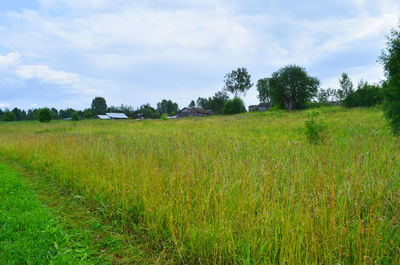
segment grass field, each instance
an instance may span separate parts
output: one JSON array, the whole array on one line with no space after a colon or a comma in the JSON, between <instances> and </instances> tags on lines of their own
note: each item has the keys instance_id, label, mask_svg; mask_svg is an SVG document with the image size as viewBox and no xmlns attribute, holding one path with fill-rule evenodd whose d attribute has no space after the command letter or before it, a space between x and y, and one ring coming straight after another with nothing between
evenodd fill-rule
<instances>
[{"instance_id":1,"label":"grass field","mask_svg":"<svg viewBox=\"0 0 400 265\"><path fill-rule=\"evenodd\" d=\"M47 208L43 206L19 173L15 170L1 163L0 164L0 226L1 230L0 235L0 264L87 264L87 248L78 244L71 239L70 235L66 234L62 228L52 216L48 212Z\"/></svg>"},{"instance_id":2,"label":"grass field","mask_svg":"<svg viewBox=\"0 0 400 265\"><path fill-rule=\"evenodd\" d=\"M302 130L307 112L271 112L207 118L161 121L95 121L38 123L34 122L0 123L0 155L39 171L63 189L74 192L96 204L105 218L124 229L125 233L139 236L149 250L162 257L160 263L185 264L400 264L400 140L391 135L381 112L375 109L355 109L327 108L319 110L328 125L326 141L318 146L307 143Z\"/></svg>"}]
</instances>

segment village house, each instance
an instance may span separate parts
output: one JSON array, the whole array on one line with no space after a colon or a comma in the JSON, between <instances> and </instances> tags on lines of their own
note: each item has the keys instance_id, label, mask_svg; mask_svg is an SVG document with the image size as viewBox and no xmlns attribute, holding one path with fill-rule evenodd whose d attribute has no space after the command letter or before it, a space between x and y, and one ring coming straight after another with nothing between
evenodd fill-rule
<instances>
[{"instance_id":1,"label":"village house","mask_svg":"<svg viewBox=\"0 0 400 265\"><path fill-rule=\"evenodd\" d=\"M271 103L269 102L264 102L266 103L261 103L257 105L251 105L248 107L249 111L249 112L256 111L264 111L268 110L271 106Z\"/></svg>"},{"instance_id":2,"label":"village house","mask_svg":"<svg viewBox=\"0 0 400 265\"><path fill-rule=\"evenodd\" d=\"M215 114L211 111L206 110L200 107L185 107L176 114L176 117L179 118L190 117L188 116L197 117L207 117Z\"/></svg>"}]
</instances>

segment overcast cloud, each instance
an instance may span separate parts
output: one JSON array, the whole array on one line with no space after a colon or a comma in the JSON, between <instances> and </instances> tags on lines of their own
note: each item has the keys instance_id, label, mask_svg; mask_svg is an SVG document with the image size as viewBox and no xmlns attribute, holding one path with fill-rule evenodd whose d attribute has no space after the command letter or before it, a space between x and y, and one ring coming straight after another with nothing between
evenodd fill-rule
<instances>
[{"instance_id":1,"label":"overcast cloud","mask_svg":"<svg viewBox=\"0 0 400 265\"><path fill-rule=\"evenodd\" d=\"M376 61L385 45L385 36L398 23L400 3L394 0L291 1L272 1L254 0L246 1L204 0L140 1L116 0L1 0L0 8L0 108L11 107L29 108L35 106L87 108L95 96L104 96L109 105L129 104L137 107L144 103L155 104L164 98L175 100L182 107L188 105L191 100L212 95L223 87L223 76L236 67L247 67L255 84L259 78L267 77L274 71L288 64L297 64L306 68L310 74L319 77L323 87L338 87L337 80L342 72L348 72L356 83L362 78L371 82L379 82L383 77L382 68ZM247 104L258 103L256 89L252 88L245 98Z\"/></svg>"}]
</instances>

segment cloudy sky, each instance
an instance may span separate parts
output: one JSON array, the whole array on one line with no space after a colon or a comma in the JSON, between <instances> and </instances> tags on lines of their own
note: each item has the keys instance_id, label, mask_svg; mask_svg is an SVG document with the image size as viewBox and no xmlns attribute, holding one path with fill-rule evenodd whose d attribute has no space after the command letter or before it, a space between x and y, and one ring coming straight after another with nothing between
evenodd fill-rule
<instances>
[{"instance_id":1,"label":"cloudy sky","mask_svg":"<svg viewBox=\"0 0 400 265\"><path fill-rule=\"evenodd\" d=\"M182 107L187 106L192 98L211 96L223 87L223 75L238 67L247 67L254 82L289 64L304 66L311 75L319 77L323 87L336 88L338 78L342 72L348 72L356 83L362 78L371 82L377 82L383 78L382 68L376 61L385 45L385 36L399 21L400 4L398 0L242 0L152 0L0 0L0 108L18 107L26 109L33 107L82 108L89 107L94 96L102 96L106 98L108 105L128 104L137 107L144 103L155 104L164 98L174 100ZM252 88L244 99L247 104L258 103L256 89Z\"/></svg>"}]
</instances>

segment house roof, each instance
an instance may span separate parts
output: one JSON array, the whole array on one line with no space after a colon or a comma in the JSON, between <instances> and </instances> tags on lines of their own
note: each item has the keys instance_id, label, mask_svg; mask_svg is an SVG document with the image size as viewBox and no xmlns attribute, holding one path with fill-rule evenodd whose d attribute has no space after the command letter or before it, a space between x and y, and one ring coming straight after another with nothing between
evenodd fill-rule
<instances>
[{"instance_id":1,"label":"house roof","mask_svg":"<svg viewBox=\"0 0 400 265\"><path fill-rule=\"evenodd\" d=\"M128 117L123 113L106 113L107 116L112 119L128 119Z\"/></svg>"},{"instance_id":2,"label":"house roof","mask_svg":"<svg viewBox=\"0 0 400 265\"><path fill-rule=\"evenodd\" d=\"M207 111L200 107L186 107L181 110L179 111L181 112L186 109L187 110L194 114L210 114Z\"/></svg>"},{"instance_id":3,"label":"house roof","mask_svg":"<svg viewBox=\"0 0 400 265\"><path fill-rule=\"evenodd\" d=\"M106 120L111 118L110 117L106 115L98 115L96 116L100 119Z\"/></svg>"}]
</instances>

